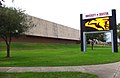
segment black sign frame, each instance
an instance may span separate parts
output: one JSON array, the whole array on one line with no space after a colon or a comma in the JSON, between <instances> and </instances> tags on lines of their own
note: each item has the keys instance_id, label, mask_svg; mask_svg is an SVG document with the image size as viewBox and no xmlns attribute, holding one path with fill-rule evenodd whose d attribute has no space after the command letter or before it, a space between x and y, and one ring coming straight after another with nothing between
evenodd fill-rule
<instances>
[{"instance_id":1,"label":"black sign frame","mask_svg":"<svg viewBox=\"0 0 120 78\"><path fill-rule=\"evenodd\" d=\"M116 20L116 11L114 8L112 11L112 16L108 16L109 18L109 27L110 27L108 31L111 30L113 31L113 52L118 52L118 48L117 39L117 33ZM84 46L85 46L83 42L84 38L83 36L83 32L92 32L90 31L86 31L85 25L86 21L86 19L83 19L83 14L80 14L80 27L81 41L81 51L84 51ZM97 18L99 18L98 16ZM102 31L104 31L103 29ZM101 32L100 30L99 32ZM87 20L88 20L88 19L87 18ZM107 30L106 29L106 31L107 31ZM95 32L95 31L94 30L94 32ZM98 32L98 31L97 30L97 32Z\"/></svg>"}]
</instances>

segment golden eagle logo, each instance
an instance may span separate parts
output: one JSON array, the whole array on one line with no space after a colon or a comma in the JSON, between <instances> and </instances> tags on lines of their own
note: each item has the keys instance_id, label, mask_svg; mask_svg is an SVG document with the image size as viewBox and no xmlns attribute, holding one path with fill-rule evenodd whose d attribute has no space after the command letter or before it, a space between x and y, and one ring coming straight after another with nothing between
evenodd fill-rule
<instances>
[{"instance_id":1,"label":"golden eagle logo","mask_svg":"<svg viewBox=\"0 0 120 78\"><path fill-rule=\"evenodd\" d=\"M93 19L89 21L88 20L85 24L85 27L88 27L93 28L100 31L103 30L109 30L110 26L109 28L109 17L102 17L104 18L99 18Z\"/></svg>"}]
</instances>

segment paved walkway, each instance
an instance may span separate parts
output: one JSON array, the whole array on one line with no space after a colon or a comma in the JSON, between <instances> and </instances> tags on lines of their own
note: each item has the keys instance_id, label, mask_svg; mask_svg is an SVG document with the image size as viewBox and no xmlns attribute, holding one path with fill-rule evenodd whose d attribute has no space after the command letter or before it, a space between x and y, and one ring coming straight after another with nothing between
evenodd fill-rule
<instances>
[{"instance_id":1,"label":"paved walkway","mask_svg":"<svg viewBox=\"0 0 120 78\"><path fill-rule=\"evenodd\" d=\"M105 64L99 65L94 65L80 66L68 66L54 67L0 67L0 72L53 72L68 71L74 71L81 72L85 72L98 75L100 78L120 78L120 62L116 62L118 63Z\"/></svg>"}]
</instances>

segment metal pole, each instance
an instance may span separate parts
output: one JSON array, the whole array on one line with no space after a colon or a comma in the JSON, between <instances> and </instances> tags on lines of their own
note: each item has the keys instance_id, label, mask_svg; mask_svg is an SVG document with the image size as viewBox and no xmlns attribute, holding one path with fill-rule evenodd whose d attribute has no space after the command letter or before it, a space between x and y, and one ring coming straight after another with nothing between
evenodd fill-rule
<instances>
[{"instance_id":1,"label":"metal pole","mask_svg":"<svg viewBox=\"0 0 120 78\"><path fill-rule=\"evenodd\" d=\"M111 30L111 37L112 49L113 54L114 52L114 41L113 38L114 40L113 35L113 30Z\"/></svg>"},{"instance_id":2,"label":"metal pole","mask_svg":"<svg viewBox=\"0 0 120 78\"><path fill-rule=\"evenodd\" d=\"M87 51L86 50L86 36L84 31L83 33L83 52Z\"/></svg>"}]
</instances>

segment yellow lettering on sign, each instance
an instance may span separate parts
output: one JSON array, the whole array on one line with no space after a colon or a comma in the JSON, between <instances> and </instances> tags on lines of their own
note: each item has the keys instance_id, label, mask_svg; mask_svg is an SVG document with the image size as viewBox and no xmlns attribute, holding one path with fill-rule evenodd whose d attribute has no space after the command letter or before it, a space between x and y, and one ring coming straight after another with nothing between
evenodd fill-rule
<instances>
[{"instance_id":1,"label":"yellow lettering on sign","mask_svg":"<svg viewBox=\"0 0 120 78\"><path fill-rule=\"evenodd\" d=\"M97 18L87 22L85 24L86 27L90 27L96 29L100 31L101 30L109 30L109 17L104 17L102 18Z\"/></svg>"}]
</instances>

